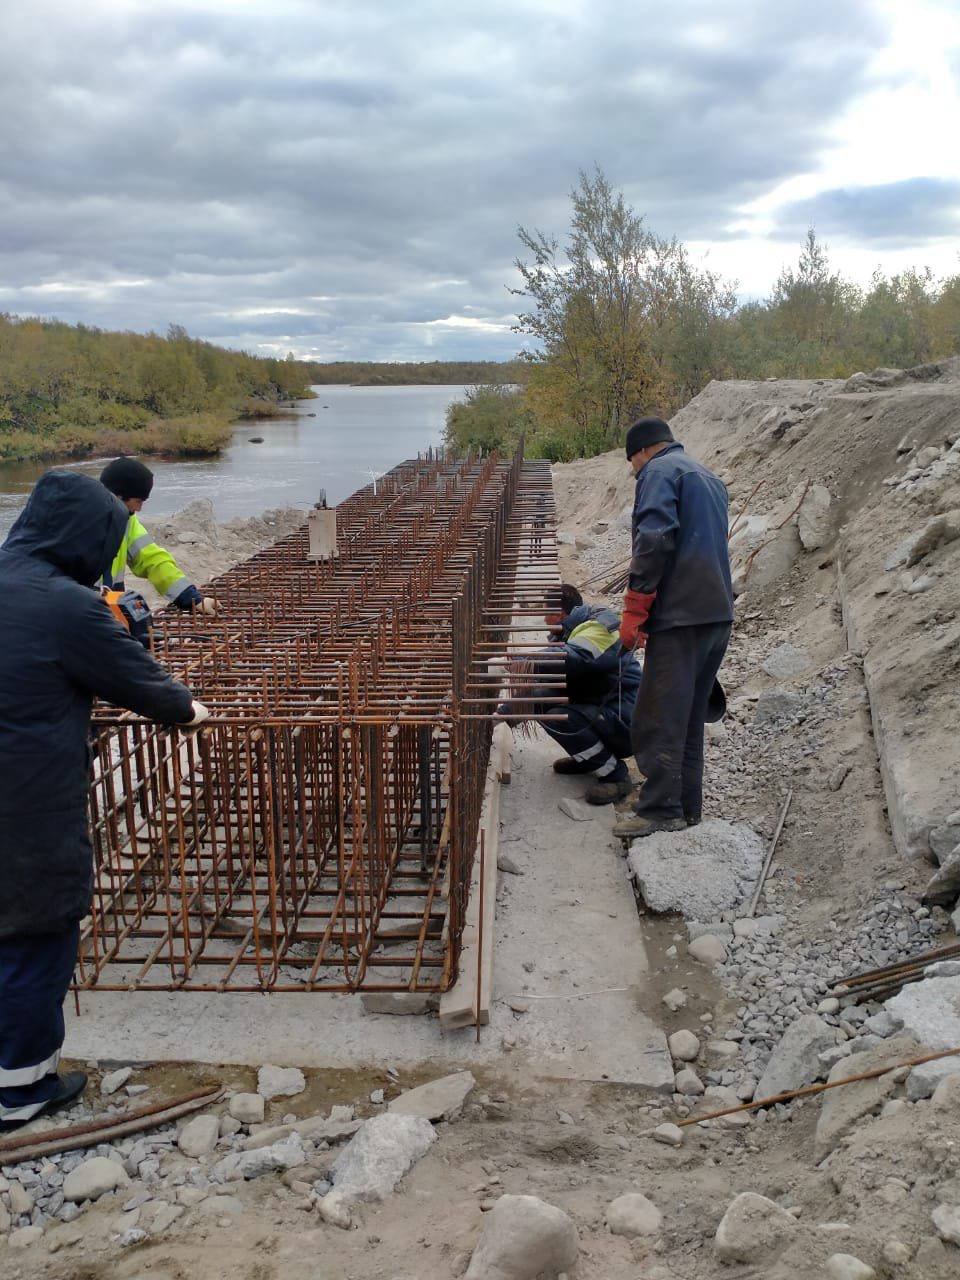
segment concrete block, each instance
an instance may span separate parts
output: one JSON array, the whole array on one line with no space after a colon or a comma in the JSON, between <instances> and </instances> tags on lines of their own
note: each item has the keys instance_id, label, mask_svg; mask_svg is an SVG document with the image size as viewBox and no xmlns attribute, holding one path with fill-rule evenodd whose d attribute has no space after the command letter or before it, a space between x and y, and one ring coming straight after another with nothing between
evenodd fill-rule
<instances>
[{"instance_id":1,"label":"concrete block","mask_svg":"<svg viewBox=\"0 0 960 1280\"><path fill-rule=\"evenodd\" d=\"M744 823L732 824L720 819L708 819L698 826L677 832L659 832L633 843L628 859L629 868L648 907L656 912L675 911L694 920L709 920L740 905L752 891L762 866L764 849L760 836Z\"/></svg>"}]
</instances>

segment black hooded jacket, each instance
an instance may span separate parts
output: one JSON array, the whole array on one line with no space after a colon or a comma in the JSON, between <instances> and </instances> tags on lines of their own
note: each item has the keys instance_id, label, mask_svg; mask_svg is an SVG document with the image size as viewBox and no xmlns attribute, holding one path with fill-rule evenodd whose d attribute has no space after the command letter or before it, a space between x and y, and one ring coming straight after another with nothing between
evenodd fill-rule
<instances>
[{"instance_id":1,"label":"black hooded jacket","mask_svg":"<svg viewBox=\"0 0 960 1280\"><path fill-rule=\"evenodd\" d=\"M92 854L87 821L89 770L87 741L93 698L99 697L164 723L185 723L191 718L192 696L186 687L173 680L116 620L92 587L118 550L129 518L125 507L96 480L67 470L44 474L0 550L0 752L0 937L56 931L71 926L89 911L92 880Z\"/></svg>"}]
</instances>

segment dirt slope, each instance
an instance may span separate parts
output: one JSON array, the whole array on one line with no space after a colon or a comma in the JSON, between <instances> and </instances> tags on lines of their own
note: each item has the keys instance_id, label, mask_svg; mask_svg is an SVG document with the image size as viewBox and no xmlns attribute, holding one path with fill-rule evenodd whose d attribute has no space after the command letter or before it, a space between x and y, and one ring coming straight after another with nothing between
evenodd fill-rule
<instances>
[{"instance_id":1,"label":"dirt slope","mask_svg":"<svg viewBox=\"0 0 960 1280\"><path fill-rule=\"evenodd\" d=\"M791 587L831 594L835 576L851 649L862 656L895 842L902 855L930 857L929 831L960 806L960 736L956 731L960 694L960 517L960 462L960 359L907 371L883 370L838 381L714 382L675 416L672 426L689 451L717 471L729 485L733 515L746 508L730 545L741 595L738 616L774 605L786 623L794 606L775 604ZM553 469L563 523L561 562L565 573L596 588L629 555L628 514L633 485L621 452ZM945 512L945 529L906 566L901 548Z\"/></svg>"}]
</instances>

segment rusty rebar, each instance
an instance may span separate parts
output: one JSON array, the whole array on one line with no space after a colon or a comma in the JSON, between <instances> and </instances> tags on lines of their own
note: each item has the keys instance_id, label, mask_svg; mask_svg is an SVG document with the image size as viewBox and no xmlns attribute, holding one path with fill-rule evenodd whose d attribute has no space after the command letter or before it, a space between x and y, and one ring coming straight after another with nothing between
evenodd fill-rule
<instances>
[{"instance_id":1,"label":"rusty rebar","mask_svg":"<svg viewBox=\"0 0 960 1280\"><path fill-rule=\"evenodd\" d=\"M228 571L208 586L222 606L218 618L163 612L154 637L157 657L211 709L211 719L192 737L101 706L95 712L95 761L90 810L96 865L93 908L81 939L77 986L86 990L275 991L444 990L455 980L496 704L488 663L527 649L523 628L542 632L546 593L558 584L551 476L546 462L525 462L520 449L511 459L451 459L438 452L404 463L338 508L338 558L310 562L306 525ZM546 704L543 718L563 714L563 685L529 677L516 694Z\"/></svg>"},{"instance_id":2,"label":"rusty rebar","mask_svg":"<svg viewBox=\"0 0 960 1280\"><path fill-rule=\"evenodd\" d=\"M30 1134L0 1142L0 1164L11 1165L53 1154L79 1149L165 1125L182 1116L217 1102L224 1095L222 1085L216 1085L200 1089L119 1115L113 1115L71 1126Z\"/></svg>"}]
</instances>

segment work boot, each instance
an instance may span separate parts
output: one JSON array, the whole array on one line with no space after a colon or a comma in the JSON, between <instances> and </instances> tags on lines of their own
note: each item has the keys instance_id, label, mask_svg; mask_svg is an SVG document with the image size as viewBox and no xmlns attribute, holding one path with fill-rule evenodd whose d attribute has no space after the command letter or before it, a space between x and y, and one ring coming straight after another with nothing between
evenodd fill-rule
<instances>
[{"instance_id":1,"label":"work boot","mask_svg":"<svg viewBox=\"0 0 960 1280\"><path fill-rule=\"evenodd\" d=\"M565 756L554 760L553 769L557 774L574 775L587 774L593 772L595 765L589 761L578 761L569 756Z\"/></svg>"},{"instance_id":2,"label":"work boot","mask_svg":"<svg viewBox=\"0 0 960 1280\"><path fill-rule=\"evenodd\" d=\"M584 795L586 802L595 805L604 805L613 803L630 795L633 789L633 784L627 775L620 779L611 779L597 780L588 787Z\"/></svg>"},{"instance_id":3,"label":"work boot","mask_svg":"<svg viewBox=\"0 0 960 1280\"><path fill-rule=\"evenodd\" d=\"M700 825L702 818L700 813L693 814L685 813L684 818L687 827L691 827Z\"/></svg>"},{"instance_id":4,"label":"work boot","mask_svg":"<svg viewBox=\"0 0 960 1280\"><path fill-rule=\"evenodd\" d=\"M631 783L631 789L627 795L622 799L615 802L615 809L618 814L632 814L636 812L636 805L639 799L640 790L635 784Z\"/></svg>"},{"instance_id":5,"label":"work boot","mask_svg":"<svg viewBox=\"0 0 960 1280\"><path fill-rule=\"evenodd\" d=\"M673 832L686 830L687 824L685 818L661 818L649 817L635 813L620 819L614 826L613 833L617 838L626 841L643 838L660 831Z\"/></svg>"},{"instance_id":6,"label":"work boot","mask_svg":"<svg viewBox=\"0 0 960 1280\"><path fill-rule=\"evenodd\" d=\"M66 1073L58 1077L56 1094L28 1119L0 1122L0 1133L7 1133L17 1130L39 1118L67 1107L83 1092L89 1080L85 1073L77 1071Z\"/></svg>"},{"instance_id":7,"label":"work boot","mask_svg":"<svg viewBox=\"0 0 960 1280\"><path fill-rule=\"evenodd\" d=\"M603 777L598 777L585 793L584 799L590 804L599 805L609 804L624 798L632 792L633 786L626 763L619 759L612 773Z\"/></svg>"}]
</instances>

